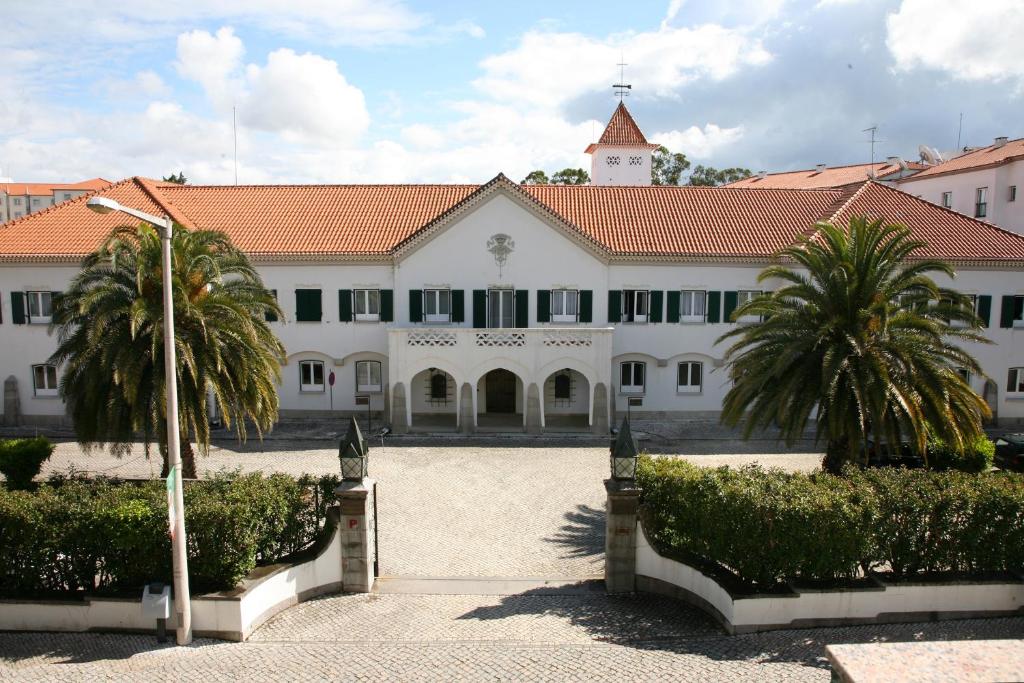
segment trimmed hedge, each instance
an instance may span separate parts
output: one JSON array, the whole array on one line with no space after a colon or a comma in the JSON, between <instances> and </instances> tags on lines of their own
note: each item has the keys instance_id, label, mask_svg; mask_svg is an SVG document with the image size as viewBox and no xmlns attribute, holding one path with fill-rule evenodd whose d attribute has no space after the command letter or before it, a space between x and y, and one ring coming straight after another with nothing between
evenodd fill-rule
<instances>
[{"instance_id":1,"label":"trimmed hedge","mask_svg":"<svg viewBox=\"0 0 1024 683\"><path fill-rule=\"evenodd\" d=\"M930 435L928 442L927 449L928 466L933 469L942 471L953 470L975 473L985 472L991 468L994 462L995 450L995 443L985 436L981 436L966 446L963 454L958 451L939 438Z\"/></svg>"},{"instance_id":2,"label":"trimmed hedge","mask_svg":"<svg viewBox=\"0 0 1024 683\"><path fill-rule=\"evenodd\" d=\"M0 490L0 556L6 559L0 570L0 594L12 597L73 592L135 591L151 580L171 581L171 560L165 484L161 481L131 483L85 480L70 480L40 486L34 492ZM232 480L222 479L185 483L185 501L190 583L196 592L231 589L259 564L269 564L309 547L320 533L338 477L296 478L278 474L267 477L252 473Z\"/></svg>"},{"instance_id":3,"label":"trimmed hedge","mask_svg":"<svg viewBox=\"0 0 1024 683\"><path fill-rule=\"evenodd\" d=\"M868 572L889 572L897 579L941 572L984 573L1024 569L1024 476L998 472L972 475L957 471L941 472L887 468L860 470L852 467L843 478L818 472L811 475L750 467L706 469L681 460L643 456L638 469L646 532L661 553L683 559L694 557L718 565L757 589L767 590L783 582L833 582L854 579Z\"/></svg>"},{"instance_id":4,"label":"trimmed hedge","mask_svg":"<svg viewBox=\"0 0 1024 683\"><path fill-rule=\"evenodd\" d=\"M41 471L42 465L53 453L54 445L47 439L42 437L0 440L0 472L5 475L7 488L12 489L25 489L30 487L34 478Z\"/></svg>"}]
</instances>

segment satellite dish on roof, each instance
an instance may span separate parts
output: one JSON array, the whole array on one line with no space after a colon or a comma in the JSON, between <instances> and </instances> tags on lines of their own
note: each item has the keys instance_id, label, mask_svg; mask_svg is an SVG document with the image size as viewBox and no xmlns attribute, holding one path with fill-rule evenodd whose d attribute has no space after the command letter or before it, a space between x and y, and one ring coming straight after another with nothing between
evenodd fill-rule
<instances>
[{"instance_id":1,"label":"satellite dish on roof","mask_svg":"<svg viewBox=\"0 0 1024 683\"><path fill-rule=\"evenodd\" d=\"M922 162L932 165L938 164L943 161L940 153L934 149L922 144L923 145L919 145L919 152Z\"/></svg>"}]
</instances>

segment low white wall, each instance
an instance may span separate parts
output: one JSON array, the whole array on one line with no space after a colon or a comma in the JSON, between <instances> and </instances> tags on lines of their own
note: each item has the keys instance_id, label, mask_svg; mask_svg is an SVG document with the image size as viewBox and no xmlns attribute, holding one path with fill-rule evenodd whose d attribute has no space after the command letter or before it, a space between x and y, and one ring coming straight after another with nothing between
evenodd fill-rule
<instances>
[{"instance_id":1,"label":"low white wall","mask_svg":"<svg viewBox=\"0 0 1024 683\"><path fill-rule=\"evenodd\" d=\"M685 564L659 555L647 539L642 524L638 522L636 558L636 572L639 580L653 579L678 589L692 602L712 612L731 633L844 623L889 622L919 618L949 618L1006 614L1021 610L1024 605L1024 582L1008 583L946 583L881 585L877 588L819 591L799 591L794 594L734 598L712 578Z\"/></svg>"},{"instance_id":2,"label":"low white wall","mask_svg":"<svg viewBox=\"0 0 1024 683\"><path fill-rule=\"evenodd\" d=\"M336 526L329 543L316 557L300 564L281 566L262 576L249 580L241 591L195 596L191 599L193 630L196 636L238 641L244 640L265 621L287 607L320 594L342 591L341 533ZM39 631L70 632L99 631L132 631L155 632L155 620L142 618L141 597L135 600L128 598L89 598L83 601L34 601L0 600L0 631ZM167 628L172 637L176 622L173 604Z\"/></svg>"}]
</instances>

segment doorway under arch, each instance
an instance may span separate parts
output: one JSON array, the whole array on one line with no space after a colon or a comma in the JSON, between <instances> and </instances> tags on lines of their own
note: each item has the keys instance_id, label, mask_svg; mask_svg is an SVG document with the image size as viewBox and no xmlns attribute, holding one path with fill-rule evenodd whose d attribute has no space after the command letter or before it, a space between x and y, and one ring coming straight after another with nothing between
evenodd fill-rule
<instances>
[{"instance_id":1,"label":"doorway under arch","mask_svg":"<svg viewBox=\"0 0 1024 683\"><path fill-rule=\"evenodd\" d=\"M564 431L571 432L588 431L590 427L591 403L591 387L586 377L578 371L570 368L564 368L553 373L546 378L543 387L543 394L545 431Z\"/></svg>"},{"instance_id":2,"label":"doorway under arch","mask_svg":"<svg viewBox=\"0 0 1024 683\"><path fill-rule=\"evenodd\" d=\"M524 414L525 388L522 380L513 372L504 368L495 368L483 375L479 380L477 386L477 427L484 431L490 430L503 431L513 430L520 431L524 425Z\"/></svg>"},{"instance_id":3,"label":"doorway under arch","mask_svg":"<svg viewBox=\"0 0 1024 683\"><path fill-rule=\"evenodd\" d=\"M458 385L452 375L439 368L428 368L416 374L410 383L410 395L412 419L409 431L424 432L456 432L458 419L457 400Z\"/></svg>"}]
</instances>

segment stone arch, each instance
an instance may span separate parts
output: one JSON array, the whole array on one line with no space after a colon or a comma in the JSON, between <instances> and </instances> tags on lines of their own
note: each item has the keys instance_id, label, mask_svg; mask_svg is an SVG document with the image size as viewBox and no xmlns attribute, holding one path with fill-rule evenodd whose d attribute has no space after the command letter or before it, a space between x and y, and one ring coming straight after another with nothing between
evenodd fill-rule
<instances>
[{"instance_id":1,"label":"stone arch","mask_svg":"<svg viewBox=\"0 0 1024 683\"><path fill-rule=\"evenodd\" d=\"M423 364L427 365L411 375L405 383L407 390L407 414L410 427L428 425L443 432L459 428L460 407L460 383L457 375L441 364L435 365Z\"/></svg>"},{"instance_id":2,"label":"stone arch","mask_svg":"<svg viewBox=\"0 0 1024 683\"><path fill-rule=\"evenodd\" d=\"M489 372L496 369L505 369L515 374L524 386L528 386L533 379L528 368L517 362L510 359L498 357L499 358L491 358L479 364L468 373L469 381L475 387L483 377Z\"/></svg>"},{"instance_id":3,"label":"stone arch","mask_svg":"<svg viewBox=\"0 0 1024 683\"><path fill-rule=\"evenodd\" d=\"M388 355L375 351L357 351L345 355L337 361L341 366L357 360L372 360L379 361L387 365L389 360Z\"/></svg>"},{"instance_id":4,"label":"stone arch","mask_svg":"<svg viewBox=\"0 0 1024 683\"><path fill-rule=\"evenodd\" d=\"M539 376L543 378L537 383L540 393L541 424L546 428L549 424L549 412L551 417L557 416L556 423L568 428L586 427L590 425L594 399L594 390L598 382L576 367L580 363L567 363ZM570 392L580 381L585 385L577 388L577 394L568 396L568 403L562 402L557 395L558 384L557 378L567 376ZM581 425L576 424L580 416L585 417L585 423ZM574 383L574 375L579 378Z\"/></svg>"}]
</instances>

